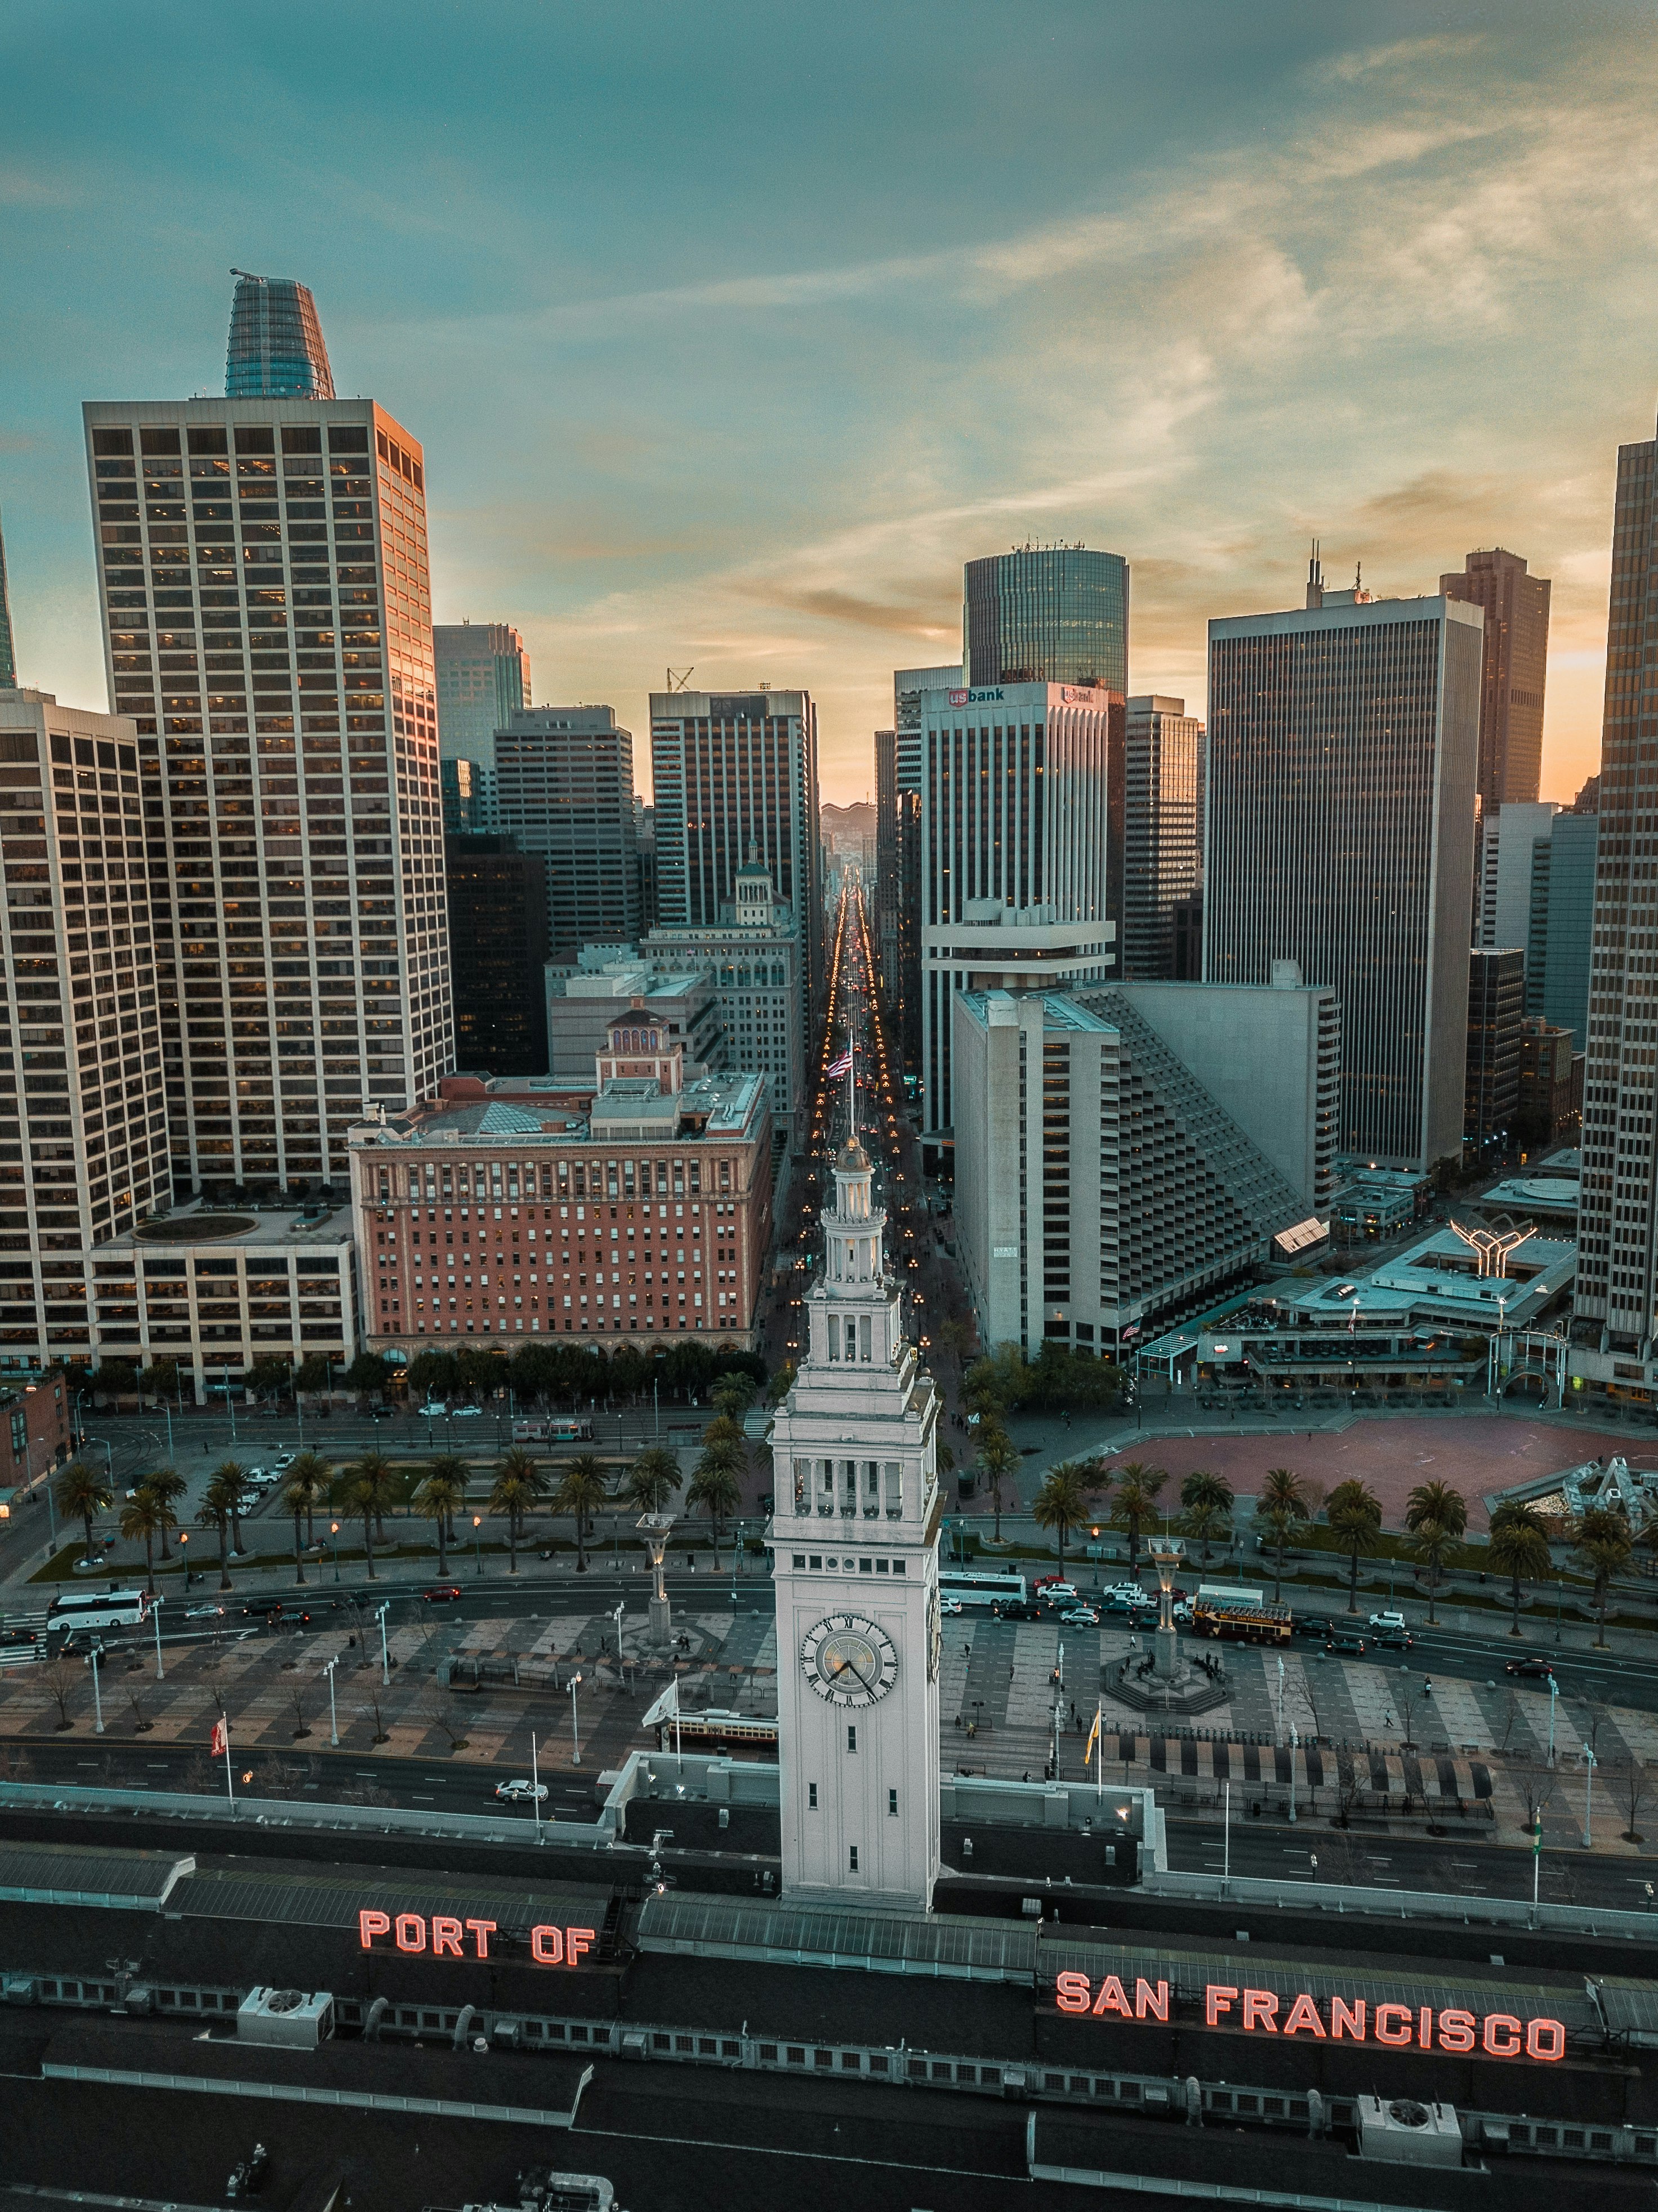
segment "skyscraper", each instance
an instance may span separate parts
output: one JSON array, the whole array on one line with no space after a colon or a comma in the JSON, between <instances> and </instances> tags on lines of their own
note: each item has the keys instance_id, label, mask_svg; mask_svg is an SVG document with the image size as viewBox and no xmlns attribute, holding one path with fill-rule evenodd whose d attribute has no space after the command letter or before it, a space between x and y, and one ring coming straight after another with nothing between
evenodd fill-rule
<instances>
[{"instance_id":1,"label":"skyscraper","mask_svg":"<svg viewBox=\"0 0 1658 2212\"><path fill-rule=\"evenodd\" d=\"M963 677L959 664L894 671L894 754L896 795L895 872L896 912L894 932L897 979L889 988L904 1075L910 1085L920 1084L922 1061L920 915L922 865L920 829L921 790L922 706L927 692L961 689Z\"/></svg>"},{"instance_id":2,"label":"skyscraper","mask_svg":"<svg viewBox=\"0 0 1658 2212\"><path fill-rule=\"evenodd\" d=\"M296 280L264 277L233 270L239 279L234 300L228 347L226 397L292 398L331 400L336 397L330 363L312 291Z\"/></svg>"},{"instance_id":3,"label":"skyscraper","mask_svg":"<svg viewBox=\"0 0 1658 2212\"><path fill-rule=\"evenodd\" d=\"M136 720L174 1179L179 1192L344 1182L347 1128L366 1104L398 1105L429 1097L452 1057L422 448L370 400L248 399L89 403L84 411L112 705Z\"/></svg>"},{"instance_id":4,"label":"skyscraper","mask_svg":"<svg viewBox=\"0 0 1658 2212\"><path fill-rule=\"evenodd\" d=\"M495 783L495 732L507 727L513 714L531 705L531 666L520 633L508 623L462 623L434 626L440 753L443 767L446 829L454 831L491 830L497 827ZM470 780L456 775L451 763L471 763ZM470 781L471 804L463 804L462 781Z\"/></svg>"},{"instance_id":5,"label":"skyscraper","mask_svg":"<svg viewBox=\"0 0 1658 2212\"><path fill-rule=\"evenodd\" d=\"M1309 984L1334 986L1342 1005L1341 1150L1387 1165L1420 1170L1461 1151L1482 614L1443 597L1379 602L1351 591L1324 592L1315 570L1305 609L1211 622L1203 975L1211 982L1266 982L1275 959L1295 958Z\"/></svg>"},{"instance_id":6,"label":"skyscraper","mask_svg":"<svg viewBox=\"0 0 1658 2212\"><path fill-rule=\"evenodd\" d=\"M650 696L659 925L664 929L717 924L723 907L736 899L736 877L752 853L769 872L777 898L793 909L804 954L798 970L808 1024L811 996L823 982L823 929L816 707L804 690L762 690L724 694L679 691Z\"/></svg>"},{"instance_id":7,"label":"skyscraper","mask_svg":"<svg viewBox=\"0 0 1658 2212\"><path fill-rule=\"evenodd\" d=\"M1121 818L1122 868L1121 975L1128 981L1172 979L1177 975L1177 920L1181 908L1196 897L1201 884L1201 721L1186 714L1184 699L1146 694L1127 701Z\"/></svg>"},{"instance_id":8,"label":"skyscraper","mask_svg":"<svg viewBox=\"0 0 1658 2212\"><path fill-rule=\"evenodd\" d=\"M1650 1358L1658 1301L1655 1247L1658 1156L1655 1150L1655 1066L1658 1064L1658 665L1643 653L1643 642L1658 624L1658 572L1649 551L1658 525L1658 440L1620 447L1615 503L1599 808L1600 813L1584 1097L1576 1311L1580 1322L1600 1325L1600 1351Z\"/></svg>"},{"instance_id":9,"label":"skyscraper","mask_svg":"<svg viewBox=\"0 0 1658 2212\"><path fill-rule=\"evenodd\" d=\"M1528 575L1526 561L1500 548L1467 555L1464 571L1442 574L1439 590L1446 597L1481 607L1485 616L1480 714L1479 793L1488 816L1496 808L1536 801L1539 795L1551 595L1550 580Z\"/></svg>"},{"instance_id":10,"label":"skyscraper","mask_svg":"<svg viewBox=\"0 0 1658 2212\"><path fill-rule=\"evenodd\" d=\"M1548 838L1532 847L1532 892L1527 937L1526 1012L1572 1034L1575 1051L1583 1052L1586 1041L1594 919L1596 861L1600 824L1597 814L1571 809L1554 815Z\"/></svg>"},{"instance_id":11,"label":"skyscraper","mask_svg":"<svg viewBox=\"0 0 1658 2212\"><path fill-rule=\"evenodd\" d=\"M544 974L548 943L545 863L541 854L520 852L510 836L446 836L449 947L458 1066L501 1077L543 1075L549 1066Z\"/></svg>"},{"instance_id":12,"label":"skyscraper","mask_svg":"<svg viewBox=\"0 0 1658 2212\"><path fill-rule=\"evenodd\" d=\"M1127 691L1130 568L1123 556L1078 546L1029 547L969 562L965 565L963 682L974 690L999 684L1038 682L1072 685L1101 684L1123 696Z\"/></svg>"},{"instance_id":13,"label":"skyscraper","mask_svg":"<svg viewBox=\"0 0 1658 2212\"><path fill-rule=\"evenodd\" d=\"M1509 802L1494 809L1488 806L1483 817L1479 845L1480 882L1477 887L1475 945L1485 947L1525 947L1527 940L1536 851L1549 843L1552 823L1560 810L1553 802Z\"/></svg>"},{"instance_id":14,"label":"skyscraper","mask_svg":"<svg viewBox=\"0 0 1658 2212\"><path fill-rule=\"evenodd\" d=\"M633 945L641 932L641 908L631 732L618 726L612 708L597 705L525 708L512 714L495 737L496 811L501 830L515 838L522 852L541 855L545 866L549 957L570 963L586 945Z\"/></svg>"},{"instance_id":15,"label":"skyscraper","mask_svg":"<svg viewBox=\"0 0 1658 2212\"><path fill-rule=\"evenodd\" d=\"M897 860L898 812L896 730L878 730L873 738L876 835L874 882L865 892L872 909L871 915L875 956L882 989L890 1000L896 996L898 904Z\"/></svg>"},{"instance_id":16,"label":"skyscraper","mask_svg":"<svg viewBox=\"0 0 1658 2212\"><path fill-rule=\"evenodd\" d=\"M1477 947L1471 953L1467 1020L1464 1118L1464 1140L1476 1147L1506 1138L1515 1131L1519 1103L1521 1026L1524 1016L1524 959L1519 949Z\"/></svg>"},{"instance_id":17,"label":"skyscraper","mask_svg":"<svg viewBox=\"0 0 1658 2212\"><path fill-rule=\"evenodd\" d=\"M3 534L0 532L0 690L15 685L18 680L14 635L10 613Z\"/></svg>"}]
</instances>

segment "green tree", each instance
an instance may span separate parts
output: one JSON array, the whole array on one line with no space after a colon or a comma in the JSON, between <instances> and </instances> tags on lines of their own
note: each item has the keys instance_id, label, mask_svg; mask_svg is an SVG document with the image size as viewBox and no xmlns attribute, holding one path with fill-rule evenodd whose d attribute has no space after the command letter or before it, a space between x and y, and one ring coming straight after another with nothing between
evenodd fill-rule
<instances>
[{"instance_id":1,"label":"green tree","mask_svg":"<svg viewBox=\"0 0 1658 2212\"><path fill-rule=\"evenodd\" d=\"M237 1495L221 1468L210 1478L197 1516L200 1527L217 1531L221 1568L221 1591L231 1589L232 1584L227 1553Z\"/></svg>"},{"instance_id":2,"label":"green tree","mask_svg":"<svg viewBox=\"0 0 1658 2212\"><path fill-rule=\"evenodd\" d=\"M719 1547L725 1518L736 1511L741 1504L741 1484L729 1455L714 1448L705 1448L686 1489L686 1504L690 1510L700 1508L707 1513L710 1522L715 1571L719 1567Z\"/></svg>"},{"instance_id":3,"label":"green tree","mask_svg":"<svg viewBox=\"0 0 1658 2212\"><path fill-rule=\"evenodd\" d=\"M677 1456L662 1446L651 1446L640 1454L624 1477L622 1495L630 1507L641 1515L661 1513L680 1487L683 1478Z\"/></svg>"},{"instance_id":4,"label":"green tree","mask_svg":"<svg viewBox=\"0 0 1658 2212\"><path fill-rule=\"evenodd\" d=\"M157 1398L168 1397L178 1399L179 1395L179 1370L178 1361L163 1358L152 1361L144 1370L141 1377L141 1387L146 1395Z\"/></svg>"},{"instance_id":5,"label":"green tree","mask_svg":"<svg viewBox=\"0 0 1658 2212\"><path fill-rule=\"evenodd\" d=\"M502 1467L492 1486L489 1500L489 1510L507 1517L509 1534L509 1573L516 1574L516 1549L523 1518L537 1497L525 1475Z\"/></svg>"},{"instance_id":6,"label":"green tree","mask_svg":"<svg viewBox=\"0 0 1658 2212\"><path fill-rule=\"evenodd\" d=\"M1090 1494L1097 1483L1090 1479L1093 1471L1077 1462L1066 1462L1050 1468L1032 1504L1032 1515L1038 1527L1057 1534L1060 1574L1064 1578L1066 1536L1070 1532L1090 1518Z\"/></svg>"},{"instance_id":7,"label":"green tree","mask_svg":"<svg viewBox=\"0 0 1658 2212\"><path fill-rule=\"evenodd\" d=\"M1202 1548L1202 1564L1206 1571L1210 1563L1211 1545L1222 1530L1229 1528L1234 1504L1234 1493L1230 1485L1217 1473L1195 1469L1182 1479L1180 1493L1184 1534L1199 1541Z\"/></svg>"},{"instance_id":8,"label":"green tree","mask_svg":"<svg viewBox=\"0 0 1658 2212\"><path fill-rule=\"evenodd\" d=\"M166 1564L171 1556L167 1548L167 1531L177 1527L176 1501L185 1493L188 1486L185 1479L172 1467L165 1467L153 1471L143 1479L142 1487L147 1488L174 1510L172 1516L162 1523L159 1531L161 1560Z\"/></svg>"},{"instance_id":9,"label":"green tree","mask_svg":"<svg viewBox=\"0 0 1658 2212\"><path fill-rule=\"evenodd\" d=\"M367 1352L357 1354L347 1369L343 1378L348 1388L363 1395L378 1395L385 1390L390 1372L390 1364L382 1355Z\"/></svg>"},{"instance_id":10,"label":"green tree","mask_svg":"<svg viewBox=\"0 0 1658 2212\"><path fill-rule=\"evenodd\" d=\"M1519 1617L1521 1581L1539 1581L1548 1576L1552 1562L1546 1525L1531 1504L1511 1499L1499 1505L1492 1515L1487 1553L1492 1570L1511 1578L1511 1636L1518 1638L1521 1633Z\"/></svg>"},{"instance_id":11,"label":"green tree","mask_svg":"<svg viewBox=\"0 0 1658 2212\"><path fill-rule=\"evenodd\" d=\"M120 1528L123 1538L131 1541L143 1540L146 1547L147 1582L149 1595L155 1595L154 1547L155 1538L168 1526L176 1526L176 1517L170 1504L142 1484L132 1499L126 1504L121 1516Z\"/></svg>"},{"instance_id":12,"label":"green tree","mask_svg":"<svg viewBox=\"0 0 1658 2212\"><path fill-rule=\"evenodd\" d=\"M586 1540L592 1515L608 1501L608 1492L602 1464L591 1452L577 1455L566 1465L553 1500L556 1511L574 1516L578 1548L578 1571L586 1571Z\"/></svg>"},{"instance_id":13,"label":"green tree","mask_svg":"<svg viewBox=\"0 0 1658 2212\"><path fill-rule=\"evenodd\" d=\"M466 1489L464 1465L459 1475L452 1471L458 1462L435 1462L415 1493L415 1504L423 1517L434 1523L437 1533L440 1579L447 1577L446 1547L455 1510L465 1504Z\"/></svg>"},{"instance_id":14,"label":"green tree","mask_svg":"<svg viewBox=\"0 0 1658 2212\"><path fill-rule=\"evenodd\" d=\"M740 1422L758 1395L760 1387L754 1376L738 1370L721 1375L712 1388L711 1402L722 1413Z\"/></svg>"},{"instance_id":15,"label":"green tree","mask_svg":"<svg viewBox=\"0 0 1658 2212\"><path fill-rule=\"evenodd\" d=\"M240 1556L243 1548L240 1522L240 1513L249 1487L246 1470L235 1461L226 1459L214 1472L213 1480L222 1485L230 1516L231 1547Z\"/></svg>"},{"instance_id":16,"label":"green tree","mask_svg":"<svg viewBox=\"0 0 1658 2212\"><path fill-rule=\"evenodd\" d=\"M82 1519L87 1555L91 1556L94 1544L92 1527L94 1515L109 1510L113 1498L106 1478L84 1462L78 1460L70 1462L57 1477L53 1486L58 1510L68 1520L77 1515Z\"/></svg>"},{"instance_id":17,"label":"green tree","mask_svg":"<svg viewBox=\"0 0 1658 2212\"><path fill-rule=\"evenodd\" d=\"M261 1396L273 1396L291 1390L294 1380L293 1371L288 1360L266 1356L255 1361L249 1371L247 1383L249 1389Z\"/></svg>"},{"instance_id":18,"label":"green tree","mask_svg":"<svg viewBox=\"0 0 1658 2212\"><path fill-rule=\"evenodd\" d=\"M772 1379L767 1389L767 1403L774 1407L781 1404L794 1383L798 1369L793 1362L785 1362Z\"/></svg>"},{"instance_id":19,"label":"green tree","mask_svg":"<svg viewBox=\"0 0 1658 2212\"><path fill-rule=\"evenodd\" d=\"M1442 1480L1436 1480L1414 1486L1406 1498L1406 1524L1412 1537L1412 1555L1428 1566L1430 1577L1430 1626L1436 1625L1436 1598L1444 1564L1461 1540L1467 1528L1467 1505L1460 1492Z\"/></svg>"},{"instance_id":20,"label":"green tree","mask_svg":"<svg viewBox=\"0 0 1658 2212\"><path fill-rule=\"evenodd\" d=\"M305 1538L309 1540L316 1507L326 1492L329 1469L319 1454L309 1449L297 1455L288 1472L282 1488L282 1504L293 1516L296 1586L304 1586L305 1579L301 1522L305 1522Z\"/></svg>"},{"instance_id":21,"label":"green tree","mask_svg":"<svg viewBox=\"0 0 1658 2212\"><path fill-rule=\"evenodd\" d=\"M1017 1466L1018 1453L999 1415L993 1410L981 1413L976 1436L977 1459L990 1483L993 1505L994 1540L999 1545L1003 1483Z\"/></svg>"},{"instance_id":22,"label":"green tree","mask_svg":"<svg viewBox=\"0 0 1658 2212\"><path fill-rule=\"evenodd\" d=\"M1304 1479L1291 1469L1281 1468L1268 1470L1256 1510L1256 1520L1264 1523L1273 1548L1275 1565L1274 1601L1279 1601L1284 1553L1297 1528L1308 1518L1310 1504L1309 1489Z\"/></svg>"},{"instance_id":23,"label":"green tree","mask_svg":"<svg viewBox=\"0 0 1658 2212\"><path fill-rule=\"evenodd\" d=\"M301 1361L295 1375L295 1385L299 1391L312 1395L319 1395L330 1389L331 1378L331 1364L325 1355L315 1352L306 1355Z\"/></svg>"},{"instance_id":24,"label":"green tree","mask_svg":"<svg viewBox=\"0 0 1658 2212\"><path fill-rule=\"evenodd\" d=\"M1351 1478L1337 1485L1329 1496L1327 1510L1328 1525L1348 1555L1350 1570L1348 1613L1357 1613L1357 1575L1361 1553L1369 1548L1382 1530L1382 1507L1373 1492L1358 1478Z\"/></svg>"},{"instance_id":25,"label":"green tree","mask_svg":"<svg viewBox=\"0 0 1658 2212\"><path fill-rule=\"evenodd\" d=\"M1139 1553L1144 1523L1157 1516L1158 1498L1169 1478L1165 1470L1132 1461L1117 1470L1116 1488L1110 1518L1113 1525L1127 1530L1130 1546L1129 1578L1137 1578Z\"/></svg>"},{"instance_id":26,"label":"green tree","mask_svg":"<svg viewBox=\"0 0 1658 2212\"><path fill-rule=\"evenodd\" d=\"M342 1498L343 1505L362 1522L368 1579L377 1579L373 1546L376 1527L383 1535L383 1516L393 1480L390 1462L384 1454L371 1449L345 1471Z\"/></svg>"},{"instance_id":27,"label":"green tree","mask_svg":"<svg viewBox=\"0 0 1658 2212\"><path fill-rule=\"evenodd\" d=\"M470 1472L467 1462L457 1453L436 1455L430 1464L428 1473L456 1486L455 1502L447 1516L447 1537L450 1541L456 1540L455 1513L465 1509Z\"/></svg>"},{"instance_id":28,"label":"green tree","mask_svg":"<svg viewBox=\"0 0 1658 2212\"><path fill-rule=\"evenodd\" d=\"M1612 1581L1628 1569L1632 1552L1632 1537L1624 1516L1604 1509L1591 1509L1582 1516L1573 1534L1576 1555L1593 1576L1593 1599L1598 1618L1597 1648L1605 1648L1606 1619Z\"/></svg>"}]
</instances>

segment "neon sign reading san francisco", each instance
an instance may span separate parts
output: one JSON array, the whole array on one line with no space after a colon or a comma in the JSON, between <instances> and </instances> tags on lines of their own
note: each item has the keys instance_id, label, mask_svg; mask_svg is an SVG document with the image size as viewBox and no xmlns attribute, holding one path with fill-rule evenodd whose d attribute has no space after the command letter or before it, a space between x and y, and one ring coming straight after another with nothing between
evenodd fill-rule
<instances>
[{"instance_id":1,"label":"neon sign reading san francisco","mask_svg":"<svg viewBox=\"0 0 1658 2212\"><path fill-rule=\"evenodd\" d=\"M1563 2022L1549 2017L1521 2018L1501 2011L1479 2014L1465 2008L1420 2006L1332 1996L1321 2002L1305 1991L1289 1998L1277 1991L1209 1983L1205 1989L1205 2025L1252 2033L1467 2053L1477 2049L1493 2057L1557 2061L1564 2056L1566 2031ZM1170 1984L1136 1978L1132 1999L1123 1978L1108 1973L1096 1984L1082 1972L1060 1972L1055 1979L1055 2002L1060 2012L1168 2023L1170 2016Z\"/></svg>"},{"instance_id":2,"label":"neon sign reading san francisco","mask_svg":"<svg viewBox=\"0 0 1658 2212\"><path fill-rule=\"evenodd\" d=\"M360 1942L364 1949L372 1949L378 1939L392 1935L396 1949L407 1955L489 1959L489 1936L498 1932L497 1923L491 1920L405 1912L395 1914L367 1908L359 1911ZM536 1964L550 1966L576 1966L598 1940L592 1928L538 1924L529 1930L531 1957Z\"/></svg>"}]
</instances>

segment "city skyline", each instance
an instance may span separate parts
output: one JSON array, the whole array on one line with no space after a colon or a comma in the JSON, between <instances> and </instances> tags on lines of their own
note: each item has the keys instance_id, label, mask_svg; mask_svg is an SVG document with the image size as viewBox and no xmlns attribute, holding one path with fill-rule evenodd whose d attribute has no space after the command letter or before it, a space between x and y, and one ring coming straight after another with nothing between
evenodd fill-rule
<instances>
[{"instance_id":1,"label":"city skyline","mask_svg":"<svg viewBox=\"0 0 1658 2212\"><path fill-rule=\"evenodd\" d=\"M1628 422L1650 416L1651 364L1626 333L1651 319L1648 55L1618 7L1572 19L1524 9L1497 28L1401 8L1382 33L1356 9L1278 15L1192 40L1151 20L1048 9L1054 36L1010 54L988 15L852 27L798 124L785 175L749 148L687 190L662 125L714 70L738 97L804 82L822 58L780 24L714 23L695 66L671 16L625 58L603 31L503 8L525 72L549 84L564 150L537 175L491 124L512 87L436 21L387 68L379 10L326 25L342 87L374 57L375 125L353 151L333 92L298 78L303 44L233 26L210 90L173 85L181 128L165 143L137 130L97 58L70 65L69 18L0 32L12 81L56 85L52 102L21 101L3 175L9 412L0 443L21 676L82 707L100 708L94 574L73 456L81 400L217 389L234 264L287 271L314 292L341 391L370 392L421 428L433 466L434 615L518 625L553 697L604 701L633 728L670 663L712 689L805 688L821 703L824 796L862 797L895 666L945 662L959 642L962 564L1029 539L1121 550L1136 571L1128 688L1200 699L1206 621L1295 600L1308 537L1321 537L1330 575L1418 594L1476 547L1509 546L1555 584L1542 794L1568 801L1597 763L1612 452ZM279 112L303 193L286 194L236 160L246 116ZM996 111L1040 101L1050 125L1013 161L969 158ZM1108 141L1072 127L1102 71L1141 90L1134 121ZM427 164L438 125L455 131L442 179ZM627 173L601 155L619 136L645 150Z\"/></svg>"}]
</instances>

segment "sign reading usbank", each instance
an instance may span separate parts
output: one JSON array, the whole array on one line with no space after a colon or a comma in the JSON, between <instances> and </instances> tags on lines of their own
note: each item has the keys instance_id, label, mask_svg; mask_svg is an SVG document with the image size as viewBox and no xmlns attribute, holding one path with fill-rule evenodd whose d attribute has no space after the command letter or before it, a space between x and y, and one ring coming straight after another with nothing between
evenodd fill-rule
<instances>
[{"instance_id":1,"label":"sign reading usbank","mask_svg":"<svg viewBox=\"0 0 1658 2212\"><path fill-rule=\"evenodd\" d=\"M949 694L949 703L953 707L980 703L999 702L1004 700L1004 691L1000 687L966 690L951 690Z\"/></svg>"}]
</instances>

